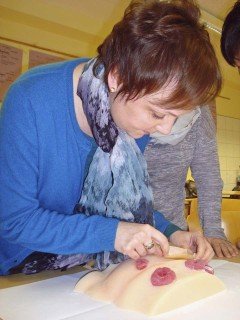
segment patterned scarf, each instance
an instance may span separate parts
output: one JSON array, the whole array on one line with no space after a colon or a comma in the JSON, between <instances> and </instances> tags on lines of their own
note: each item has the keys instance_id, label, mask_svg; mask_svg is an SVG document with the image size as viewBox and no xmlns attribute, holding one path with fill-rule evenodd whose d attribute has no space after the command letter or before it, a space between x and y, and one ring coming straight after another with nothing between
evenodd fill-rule
<instances>
[{"instance_id":1,"label":"patterned scarf","mask_svg":"<svg viewBox=\"0 0 240 320\"><path fill-rule=\"evenodd\" d=\"M77 93L82 101L84 111L98 147L93 157L88 174L85 180L81 198L79 203L80 207L80 211L89 216L97 214L102 216L118 218L120 220L132 222L153 224L153 197L149 182L146 162L134 139L116 127L110 113L109 94L108 89L103 80L104 68L101 64L96 71L97 77L93 76L93 67L95 60L94 58L85 66L84 71L79 81ZM115 251L113 252L103 252L99 253L94 257L96 260L96 267L101 270L105 268L111 263L117 263L127 258Z\"/></svg>"}]
</instances>

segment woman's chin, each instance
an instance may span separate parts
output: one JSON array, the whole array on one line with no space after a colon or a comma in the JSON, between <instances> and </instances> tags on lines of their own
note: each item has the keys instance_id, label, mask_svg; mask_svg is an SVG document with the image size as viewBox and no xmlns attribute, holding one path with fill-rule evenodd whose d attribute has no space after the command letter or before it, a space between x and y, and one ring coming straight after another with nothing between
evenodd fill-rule
<instances>
[{"instance_id":1,"label":"woman's chin","mask_svg":"<svg viewBox=\"0 0 240 320\"><path fill-rule=\"evenodd\" d=\"M130 136L135 139L138 139L143 137L143 136L148 134L147 132L143 131L137 131L135 132L127 132L129 136Z\"/></svg>"}]
</instances>

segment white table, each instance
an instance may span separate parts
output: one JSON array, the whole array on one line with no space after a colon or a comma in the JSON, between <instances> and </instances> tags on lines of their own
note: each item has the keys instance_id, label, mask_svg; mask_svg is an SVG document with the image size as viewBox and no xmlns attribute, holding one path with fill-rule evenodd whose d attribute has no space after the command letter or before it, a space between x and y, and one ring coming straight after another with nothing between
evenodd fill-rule
<instances>
[{"instance_id":1,"label":"white table","mask_svg":"<svg viewBox=\"0 0 240 320\"><path fill-rule=\"evenodd\" d=\"M207 320L211 319L224 320L240 320L240 264L230 262L223 260L213 260L211 263L215 270L215 274L225 283L227 289L216 295L164 314L151 318L139 313L124 311L111 304L95 301L83 294L75 293L73 291L75 285L82 273L69 274L28 284L2 289L0 291L0 317L4 320L105 320L113 319L118 320L143 320L150 319L181 320Z\"/></svg>"}]
</instances>

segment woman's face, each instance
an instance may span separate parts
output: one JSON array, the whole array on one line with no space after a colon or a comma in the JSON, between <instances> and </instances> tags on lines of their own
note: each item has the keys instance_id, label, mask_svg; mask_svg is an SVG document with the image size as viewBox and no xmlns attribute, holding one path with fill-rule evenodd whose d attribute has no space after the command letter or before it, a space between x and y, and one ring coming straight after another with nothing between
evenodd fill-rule
<instances>
[{"instance_id":1,"label":"woman's face","mask_svg":"<svg viewBox=\"0 0 240 320\"><path fill-rule=\"evenodd\" d=\"M113 119L117 126L125 131L132 137L136 139L141 137L147 134L151 134L157 132L167 135L170 133L173 126L177 118L181 115L186 114L190 110L172 109L165 109L161 106L161 102L166 97L168 93L171 88L167 88L158 92L141 97L134 100L127 100L119 96L114 100L114 96L112 96L111 114Z\"/></svg>"}]
</instances>

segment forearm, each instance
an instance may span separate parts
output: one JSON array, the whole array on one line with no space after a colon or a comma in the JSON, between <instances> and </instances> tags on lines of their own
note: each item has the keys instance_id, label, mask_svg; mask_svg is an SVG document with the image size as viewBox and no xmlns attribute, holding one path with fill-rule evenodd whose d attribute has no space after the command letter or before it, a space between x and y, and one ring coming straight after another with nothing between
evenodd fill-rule
<instances>
[{"instance_id":1,"label":"forearm","mask_svg":"<svg viewBox=\"0 0 240 320\"><path fill-rule=\"evenodd\" d=\"M225 238L225 236L221 224L221 211L222 189L222 182L219 175L219 179L216 173L216 179L212 178L214 173L212 173L208 176L206 172L206 179L211 179L210 183L202 181L196 181L197 188L198 194L198 211L200 220L203 230L205 236L210 237L216 237Z\"/></svg>"},{"instance_id":2,"label":"forearm","mask_svg":"<svg viewBox=\"0 0 240 320\"><path fill-rule=\"evenodd\" d=\"M214 125L209 114L206 114L204 119L199 127L199 133L198 131L199 139L195 151L195 155L191 164L191 170L196 183L198 196L198 204L199 206L198 211L204 234L209 237L225 237L221 225L221 211L222 189L222 181L220 173L219 162L218 158L216 138Z\"/></svg>"},{"instance_id":3,"label":"forearm","mask_svg":"<svg viewBox=\"0 0 240 320\"><path fill-rule=\"evenodd\" d=\"M175 232L182 229L179 228L179 227L174 224L173 224L164 217L163 214L157 211L154 212L155 225L156 229L161 232L168 238Z\"/></svg>"},{"instance_id":4,"label":"forearm","mask_svg":"<svg viewBox=\"0 0 240 320\"><path fill-rule=\"evenodd\" d=\"M222 189L222 182L219 169L218 160L215 158L208 162L208 165L206 165L207 159L212 157L207 156L201 164L196 164L191 167L196 183L198 195L198 210L200 219L205 236L210 237L218 237L225 238L223 230L221 226L221 211ZM204 166L206 169L203 171L201 168Z\"/></svg>"},{"instance_id":5,"label":"forearm","mask_svg":"<svg viewBox=\"0 0 240 320\"><path fill-rule=\"evenodd\" d=\"M34 209L32 208L23 212L19 212L14 219L5 219L4 223L1 224L1 236L9 241L23 246L35 251L47 252L61 254L90 253L95 253L103 251L113 251L117 227L119 222L117 219L107 218L101 216L95 215L88 217L82 214L67 215L48 210L42 208Z\"/></svg>"}]
</instances>

